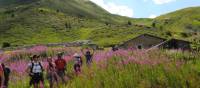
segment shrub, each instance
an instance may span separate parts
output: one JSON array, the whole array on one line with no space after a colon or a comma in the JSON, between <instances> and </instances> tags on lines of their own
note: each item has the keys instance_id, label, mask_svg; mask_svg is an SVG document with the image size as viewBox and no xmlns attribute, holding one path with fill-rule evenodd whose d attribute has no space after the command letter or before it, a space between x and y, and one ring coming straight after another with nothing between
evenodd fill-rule
<instances>
[{"instance_id":1,"label":"shrub","mask_svg":"<svg viewBox=\"0 0 200 88\"><path fill-rule=\"evenodd\" d=\"M16 16L15 15L14 13L12 14L11 15L12 18Z\"/></svg>"},{"instance_id":2,"label":"shrub","mask_svg":"<svg viewBox=\"0 0 200 88\"><path fill-rule=\"evenodd\" d=\"M111 24L109 22L105 22L106 27L107 26Z\"/></svg>"},{"instance_id":3,"label":"shrub","mask_svg":"<svg viewBox=\"0 0 200 88\"><path fill-rule=\"evenodd\" d=\"M163 30L163 26L160 26L160 30Z\"/></svg>"},{"instance_id":4,"label":"shrub","mask_svg":"<svg viewBox=\"0 0 200 88\"><path fill-rule=\"evenodd\" d=\"M44 10L42 9L38 10L41 12L44 12Z\"/></svg>"},{"instance_id":5,"label":"shrub","mask_svg":"<svg viewBox=\"0 0 200 88\"><path fill-rule=\"evenodd\" d=\"M57 9L56 12L59 13L60 11L61 10Z\"/></svg>"},{"instance_id":6,"label":"shrub","mask_svg":"<svg viewBox=\"0 0 200 88\"><path fill-rule=\"evenodd\" d=\"M65 27L71 29L72 28L71 23L67 22L66 24L65 22Z\"/></svg>"},{"instance_id":7,"label":"shrub","mask_svg":"<svg viewBox=\"0 0 200 88\"><path fill-rule=\"evenodd\" d=\"M12 45L10 43L6 42L5 41L2 45L2 48L10 47Z\"/></svg>"},{"instance_id":8,"label":"shrub","mask_svg":"<svg viewBox=\"0 0 200 88\"><path fill-rule=\"evenodd\" d=\"M132 25L132 22L130 21L129 20L127 24L129 25Z\"/></svg>"},{"instance_id":9,"label":"shrub","mask_svg":"<svg viewBox=\"0 0 200 88\"><path fill-rule=\"evenodd\" d=\"M181 36L185 38L190 36L190 34L186 33L181 33Z\"/></svg>"},{"instance_id":10,"label":"shrub","mask_svg":"<svg viewBox=\"0 0 200 88\"><path fill-rule=\"evenodd\" d=\"M167 37L168 36L172 36L172 34L169 30L168 32L166 32Z\"/></svg>"},{"instance_id":11,"label":"shrub","mask_svg":"<svg viewBox=\"0 0 200 88\"><path fill-rule=\"evenodd\" d=\"M155 29L156 25L156 22L153 22L152 24L152 28L153 26Z\"/></svg>"}]
</instances>

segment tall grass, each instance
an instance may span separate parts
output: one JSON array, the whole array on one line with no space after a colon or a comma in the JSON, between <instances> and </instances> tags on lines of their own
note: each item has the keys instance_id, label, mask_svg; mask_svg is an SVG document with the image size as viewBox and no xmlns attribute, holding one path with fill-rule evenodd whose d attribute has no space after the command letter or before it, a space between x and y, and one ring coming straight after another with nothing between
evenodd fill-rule
<instances>
[{"instance_id":1,"label":"tall grass","mask_svg":"<svg viewBox=\"0 0 200 88\"><path fill-rule=\"evenodd\" d=\"M195 53L187 52L179 50L154 50L147 52L144 50L138 51L140 50L120 50L116 52L108 51L96 51L93 57L93 63L89 66L86 65L84 60L84 64L82 68L82 73L77 76L74 74L73 67L73 58L72 56L74 52L72 49L65 57L66 60L68 60L67 71L66 70L69 79L66 85L60 85L60 88L199 88L200 78L200 62L199 58L200 52ZM17 72L12 71L11 79L10 84L10 88L27 88L29 79L27 74L21 73L19 69L13 69ZM19 60L11 63L10 67L12 68L17 67L22 68L25 66L19 67L22 63L27 64L27 62L23 62L23 60ZM48 83L46 80L45 87L48 87ZM20 65L13 65L18 64ZM45 64L45 59L44 62Z\"/></svg>"},{"instance_id":2,"label":"tall grass","mask_svg":"<svg viewBox=\"0 0 200 88\"><path fill-rule=\"evenodd\" d=\"M99 64L99 62L94 63L92 67L90 68L83 68L83 74L79 76L72 80L67 86L69 88L95 88L93 87L102 88L134 88L132 87L141 88L192 88L196 88L200 87L198 84L199 84L199 80L200 76L199 74L200 70L199 68L200 62L197 57L195 60L189 61L188 59L186 64L184 60L179 59L175 60L172 59L174 58L168 58L166 52L154 51L150 53L143 54L139 55L141 51L136 51L138 52L133 52L137 54L138 54L138 57L131 61L130 59L128 63L127 64L126 60L122 63L116 63L116 59L114 62L114 58L116 58L116 56L111 58L105 62L101 62L101 64ZM122 58L124 59L122 60L126 59L128 58ZM129 55L131 56L130 52Z\"/></svg>"}]
</instances>

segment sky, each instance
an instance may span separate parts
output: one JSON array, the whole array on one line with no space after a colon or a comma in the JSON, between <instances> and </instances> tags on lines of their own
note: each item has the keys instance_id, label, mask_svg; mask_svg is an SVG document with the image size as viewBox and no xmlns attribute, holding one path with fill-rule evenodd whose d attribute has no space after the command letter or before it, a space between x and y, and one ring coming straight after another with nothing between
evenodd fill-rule
<instances>
[{"instance_id":1,"label":"sky","mask_svg":"<svg viewBox=\"0 0 200 88\"><path fill-rule=\"evenodd\" d=\"M189 7L200 6L200 0L89 0L95 3L103 8L109 12L113 14L117 14L119 15L131 17L136 18L154 18L163 14L164 14L181 9Z\"/></svg>"}]
</instances>

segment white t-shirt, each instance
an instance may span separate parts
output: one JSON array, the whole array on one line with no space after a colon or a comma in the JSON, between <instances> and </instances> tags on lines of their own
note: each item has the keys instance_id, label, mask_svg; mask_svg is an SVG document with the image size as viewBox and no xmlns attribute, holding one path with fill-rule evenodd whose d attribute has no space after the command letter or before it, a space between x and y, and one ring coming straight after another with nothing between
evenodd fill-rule
<instances>
[{"instance_id":1,"label":"white t-shirt","mask_svg":"<svg viewBox=\"0 0 200 88\"><path fill-rule=\"evenodd\" d=\"M32 72L35 73L41 73L42 71L42 67L41 68L40 63L42 65L42 63L40 62L32 62L32 63L30 63L28 64L29 68L32 68ZM32 65L32 64L33 63L33 66Z\"/></svg>"}]
</instances>

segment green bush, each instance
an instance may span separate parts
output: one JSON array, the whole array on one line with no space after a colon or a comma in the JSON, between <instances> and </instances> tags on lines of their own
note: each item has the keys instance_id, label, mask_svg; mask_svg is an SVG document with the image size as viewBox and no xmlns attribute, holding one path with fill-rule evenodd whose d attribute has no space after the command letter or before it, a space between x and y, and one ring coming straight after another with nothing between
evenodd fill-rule
<instances>
[{"instance_id":1,"label":"green bush","mask_svg":"<svg viewBox=\"0 0 200 88\"><path fill-rule=\"evenodd\" d=\"M2 47L3 48L10 47L11 45L11 44L7 42L3 42Z\"/></svg>"}]
</instances>

